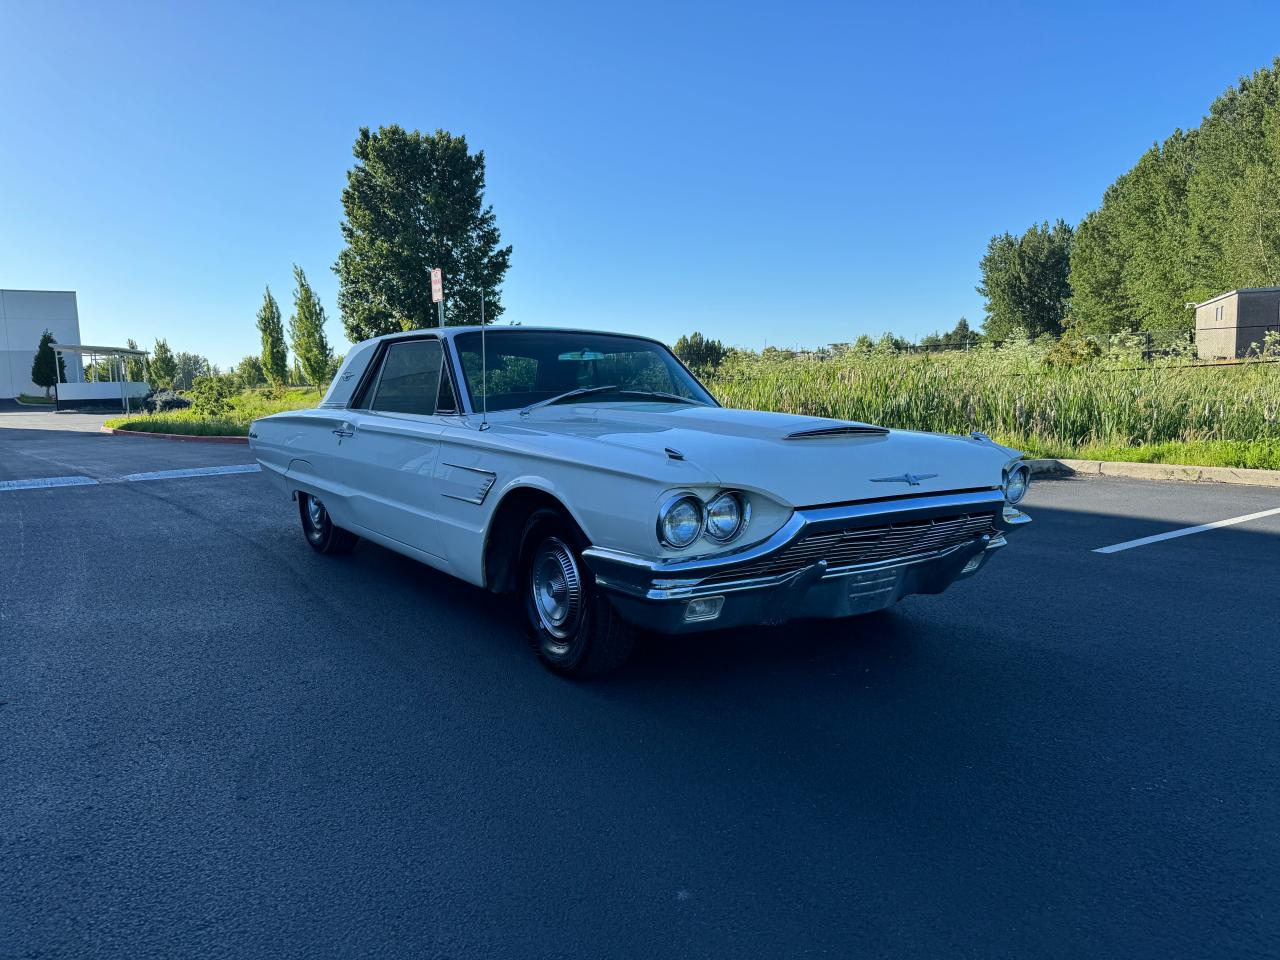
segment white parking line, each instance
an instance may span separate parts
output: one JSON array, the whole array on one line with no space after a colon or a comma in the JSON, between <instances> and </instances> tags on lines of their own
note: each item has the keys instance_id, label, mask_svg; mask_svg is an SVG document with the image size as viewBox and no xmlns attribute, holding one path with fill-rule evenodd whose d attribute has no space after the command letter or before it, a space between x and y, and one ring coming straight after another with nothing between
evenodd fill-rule
<instances>
[{"instance_id":1,"label":"white parking line","mask_svg":"<svg viewBox=\"0 0 1280 960\"><path fill-rule=\"evenodd\" d=\"M149 472L126 475L120 479L131 482L159 480L190 477L197 477L260 472L260 464L250 464L192 468Z\"/></svg>"},{"instance_id":2,"label":"white parking line","mask_svg":"<svg viewBox=\"0 0 1280 960\"><path fill-rule=\"evenodd\" d=\"M99 482L92 478L84 476L64 476L58 477L0 481L0 491L23 489L60 487L84 485L95 485Z\"/></svg>"},{"instance_id":3,"label":"white parking line","mask_svg":"<svg viewBox=\"0 0 1280 960\"><path fill-rule=\"evenodd\" d=\"M1280 507L1246 515L1175 530L1095 549L1092 552L1110 554L1161 541L1190 535L1266 517L1280 514Z\"/></svg>"},{"instance_id":4,"label":"white parking line","mask_svg":"<svg viewBox=\"0 0 1280 960\"><path fill-rule=\"evenodd\" d=\"M43 478L0 481L0 491L105 484L173 479L191 477L216 476L260 472L259 464L241 464L235 465L204 467L147 472L109 478L94 478L78 475Z\"/></svg>"}]
</instances>

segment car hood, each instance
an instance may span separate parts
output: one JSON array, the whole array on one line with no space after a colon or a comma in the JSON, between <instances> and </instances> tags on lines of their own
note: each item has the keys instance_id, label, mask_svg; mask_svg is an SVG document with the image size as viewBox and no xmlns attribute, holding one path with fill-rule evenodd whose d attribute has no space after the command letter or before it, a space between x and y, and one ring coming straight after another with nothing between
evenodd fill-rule
<instances>
[{"instance_id":1,"label":"car hood","mask_svg":"<svg viewBox=\"0 0 1280 960\"><path fill-rule=\"evenodd\" d=\"M1002 468L1017 452L984 439L894 430L884 433L841 433L816 437L787 439L793 434L836 427L867 427L850 421L737 409L650 403L555 406L534 410L526 417L508 419L509 428L517 432L578 439L685 460L725 486L759 491L790 506L801 507L891 496L996 487L1002 482Z\"/></svg>"}]
</instances>

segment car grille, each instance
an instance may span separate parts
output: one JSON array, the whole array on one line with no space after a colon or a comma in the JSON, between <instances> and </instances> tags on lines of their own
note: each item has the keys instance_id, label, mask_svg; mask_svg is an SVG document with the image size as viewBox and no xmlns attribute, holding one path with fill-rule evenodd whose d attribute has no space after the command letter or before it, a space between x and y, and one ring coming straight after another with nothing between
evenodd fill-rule
<instances>
[{"instance_id":1,"label":"car grille","mask_svg":"<svg viewBox=\"0 0 1280 960\"><path fill-rule=\"evenodd\" d=\"M926 557L937 554L995 532L993 513L965 514L927 519L902 521L876 526L865 526L808 534L773 556L708 578L709 582L781 575L795 572L820 560L825 560L830 568L836 568Z\"/></svg>"}]
</instances>

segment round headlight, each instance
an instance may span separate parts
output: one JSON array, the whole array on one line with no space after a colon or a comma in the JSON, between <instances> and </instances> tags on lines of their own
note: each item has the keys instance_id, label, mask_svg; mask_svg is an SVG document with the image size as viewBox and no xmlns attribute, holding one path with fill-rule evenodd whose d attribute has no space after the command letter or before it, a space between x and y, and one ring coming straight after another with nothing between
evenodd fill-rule
<instances>
[{"instance_id":1,"label":"round headlight","mask_svg":"<svg viewBox=\"0 0 1280 960\"><path fill-rule=\"evenodd\" d=\"M1016 504L1024 498L1030 483L1030 475L1029 468L1024 464L1020 464L1007 471L1004 483L1004 494L1007 501L1011 504Z\"/></svg>"},{"instance_id":2,"label":"round headlight","mask_svg":"<svg viewBox=\"0 0 1280 960\"><path fill-rule=\"evenodd\" d=\"M719 495L708 504L706 511L706 533L711 539L721 542L732 540L742 529L745 519L745 510L743 502L738 494L727 492Z\"/></svg>"},{"instance_id":3,"label":"round headlight","mask_svg":"<svg viewBox=\"0 0 1280 960\"><path fill-rule=\"evenodd\" d=\"M683 548L693 543L702 533L704 522L704 511L702 503L696 496L684 495L669 501L660 511L658 524L660 539L669 546Z\"/></svg>"}]
</instances>

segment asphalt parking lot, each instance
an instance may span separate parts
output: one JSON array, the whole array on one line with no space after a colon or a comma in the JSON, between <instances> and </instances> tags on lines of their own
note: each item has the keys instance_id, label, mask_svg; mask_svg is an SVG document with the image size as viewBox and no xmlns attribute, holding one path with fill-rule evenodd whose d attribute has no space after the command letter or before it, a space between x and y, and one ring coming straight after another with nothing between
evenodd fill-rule
<instances>
[{"instance_id":1,"label":"asphalt parking lot","mask_svg":"<svg viewBox=\"0 0 1280 960\"><path fill-rule=\"evenodd\" d=\"M1025 505L1036 520L977 578L864 619L649 641L623 672L578 686L537 667L506 604L364 542L349 557L322 558L305 546L294 510L256 472L125 480L161 471L250 464L246 448L105 437L54 414L1 414L0 443L0 957L239 957L1275 957L1280 952L1280 653L1276 607L1280 514L1106 554L1096 549L1198 524L1280 508L1280 490L1096 479L1039 483ZM69 476L95 481L48 488L18 482Z\"/></svg>"}]
</instances>

